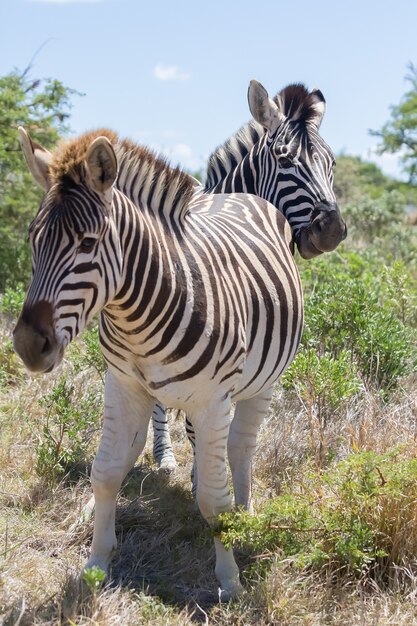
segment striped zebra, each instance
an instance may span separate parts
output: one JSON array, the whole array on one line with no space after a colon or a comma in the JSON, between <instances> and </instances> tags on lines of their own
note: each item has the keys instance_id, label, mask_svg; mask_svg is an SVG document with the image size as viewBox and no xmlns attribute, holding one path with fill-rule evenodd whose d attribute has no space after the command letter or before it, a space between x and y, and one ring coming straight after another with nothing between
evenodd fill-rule
<instances>
[{"instance_id":1,"label":"striped zebra","mask_svg":"<svg viewBox=\"0 0 417 626\"><path fill-rule=\"evenodd\" d=\"M346 226L339 211L333 189L333 169L336 159L318 132L325 112L325 100L322 93L317 89L309 91L302 84L293 84L286 87L271 100L262 85L256 81L251 81L248 92L249 107L254 119L245 125L209 157L204 193L225 193L242 192L254 194L271 202L287 219L291 227L293 238L302 257L309 259L335 248L347 236ZM158 405L158 430L154 439L159 442L159 461L164 466L172 465L173 453L163 406ZM187 433L192 444L194 440L192 425L187 421ZM193 479L193 492L196 487Z\"/></svg>"},{"instance_id":2,"label":"striped zebra","mask_svg":"<svg viewBox=\"0 0 417 626\"><path fill-rule=\"evenodd\" d=\"M22 146L30 171L46 192L29 232L33 260L31 281L14 333L14 347L30 371L49 372L59 363L69 342L100 312L100 341L109 368L106 376L103 433L90 475L96 506L91 555L86 567L97 565L106 570L116 544L115 527L116 496L122 482L142 450L156 397L169 406L186 411L195 431L198 480L197 500L201 513L210 524L232 506L226 468L226 452L230 463L236 504L250 507L250 466L259 426L269 407L274 382L294 358L302 333L303 301L298 271L291 252L292 234L288 222L269 202L248 194L194 194L194 185L188 176L142 148L108 130L93 131L63 144L51 154L33 141L24 130L20 129ZM223 600L236 595L242 590L233 553L215 536L216 572ZM231 403L237 404L232 418Z\"/></svg>"}]
</instances>

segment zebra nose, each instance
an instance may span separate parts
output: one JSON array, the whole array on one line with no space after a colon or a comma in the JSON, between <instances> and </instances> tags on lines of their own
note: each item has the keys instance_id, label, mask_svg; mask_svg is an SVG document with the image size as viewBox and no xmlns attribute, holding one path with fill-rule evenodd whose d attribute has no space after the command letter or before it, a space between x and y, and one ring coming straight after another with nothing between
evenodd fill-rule
<instances>
[{"instance_id":1,"label":"zebra nose","mask_svg":"<svg viewBox=\"0 0 417 626\"><path fill-rule=\"evenodd\" d=\"M53 328L52 315L52 306L48 303L43 302L31 307L24 307L15 328L13 332L13 342L15 351L20 357L28 369L33 372L45 372L50 370L54 365L59 351Z\"/></svg>"},{"instance_id":2,"label":"zebra nose","mask_svg":"<svg viewBox=\"0 0 417 626\"><path fill-rule=\"evenodd\" d=\"M346 224L342 218L340 211L337 205L323 202L316 206L312 213L311 228L311 235L312 241L317 248L322 252L330 251L336 248L339 243L345 239L347 235L347 228Z\"/></svg>"}]
</instances>

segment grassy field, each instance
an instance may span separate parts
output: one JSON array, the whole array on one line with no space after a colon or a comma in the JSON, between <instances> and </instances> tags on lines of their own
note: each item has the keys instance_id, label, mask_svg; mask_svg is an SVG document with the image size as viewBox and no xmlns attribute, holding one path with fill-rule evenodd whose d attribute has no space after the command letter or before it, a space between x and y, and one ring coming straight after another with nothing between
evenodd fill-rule
<instances>
[{"instance_id":1,"label":"grassy field","mask_svg":"<svg viewBox=\"0 0 417 626\"><path fill-rule=\"evenodd\" d=\"M112 564L111 579L101 587L81 581L78 574L87 557L92 535L92 520L80 521L81 510L91 496L88 473L98 438L103 387L100 366L90 358L85 341L72 350L60 371L44 377L29 378L12 352L10 341L11 317L3 317L1 331L2 350L0 368L2 373L0 471L0 527L1 531L0 602L3 624L129 624L307 625L325 624L404 625L417 624L416 578L417 540L417 488L412 465L393 498L386 498L384 481L389 484L389 471L379 461L373 468L378 493L373 493L366 513L379 509L376 518L387 517L389 528L384 531L392 546L397 545L396 557L389 562L386 556L352 561L358 547L349 547L345 563L328 545L337 528L328 529L317 538L328 543L326 559L311 560L311 543L304 538L316 530L297 527L294 516L284 529L288 537L302 537L296 551L274 542L262 546L262 538L243 540L236 550L246 593L238 600L222 606L217 598L211 533L197 511L190 492L191 451L185 436L182 416L171 415L171 427L179 468L170 476L158 473L151 458L151 444L126 480L118 501L117 528L119 547ZM371 450L379 454L395 450L396 463L414 460L417 443L417 393L412 376L388 402L370 391L355 395L325 423L293 391L277 386L270 415L261 431L254 469L255 519L276 497L307 497L313 520L322 516L327 501L348 518L357 504L351 504L328 476L336 475L341 462ZM79 433L71 432L81 424Z\"/></svg>"}]
</instances>

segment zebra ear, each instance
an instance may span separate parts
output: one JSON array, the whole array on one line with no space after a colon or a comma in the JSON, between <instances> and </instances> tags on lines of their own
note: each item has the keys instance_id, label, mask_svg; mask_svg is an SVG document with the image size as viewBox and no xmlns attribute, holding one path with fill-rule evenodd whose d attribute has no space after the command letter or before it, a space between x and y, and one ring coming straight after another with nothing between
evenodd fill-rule
<instances>
[{"instance_id":1,"label":"zebra ear","mask_svg":"<svg viewBox=\"0 0 417 626\"><path fill-rule=\"evenodd\" d=\"M19 137L22 149L26 162L31 173L36 182L46 191L50 188L49 165L52 158L52 154L42 146L33 141L23 127L18 127Z\"/></svg>"},{"instance_id":2,"label":"zebra ear","mask_svg":"<svg viewBox=\"0 0 417 626\"><path fill-rule=\"evenodd\" d=\"M87 152L86 159L86 167L89 181L94 190L100 193L104 193L112 186L116 179L117 175L117 159L112 145L107 137L101 136L95 139L91 144Z\"/></svg>"},{"instance_id":3,"label":"zebra ear","mask_svg":"<svg viewBox=\"0 0 417 626\"><path fill-rule=\"evenodd\" d=\"M322 93L319 89L314 89L310 92L310 96L313 100L312 107L314 109L315 113L311 119L311 123L318 129L320 126L325 112L326 106L326 102L324 97Z\"/></svg>"},{"instance_id":4,"label":"zebra ear","mask_svg":"<svg viewBox=\"0 0 417 626\"><path fill-rule=\"evenodd\" d=\"M272 99L270 99L266 90L257 80L251 80L248 91L248 101L250 110L254 119L270 132L274 132L284 118L278 107Z\"/></svg>"}]
</instances>

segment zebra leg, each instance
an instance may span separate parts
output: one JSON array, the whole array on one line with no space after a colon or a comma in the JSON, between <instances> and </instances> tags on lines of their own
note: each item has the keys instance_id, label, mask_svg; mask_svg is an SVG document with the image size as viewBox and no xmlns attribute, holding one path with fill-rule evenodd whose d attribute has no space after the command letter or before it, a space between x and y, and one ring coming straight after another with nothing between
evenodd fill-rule
<instances>
[{"instance_id":1,"label":"zebra leg","mask_svg":"<svg viewBox=\"0 0 417 626\"><path fill-rule=\"evenodd\" d=\"M268 412L273 390L272 386L255 397L237 402L234 417L230 429L228 441L228 457L232 474L236 506L241 506L250 511L252 510L251 495L251 474L252 458L256 448L257 433L262 422Z\"/></svg>"},{"instance_id":2,"label":"zebra leg","mask_svg":"<svg viewBox=\"0 0 417 626\"><path fill-rule=\"evenodd\" d=\"M155 400L139 388L126 387L109 372L106 377L104 419L102 438L92 467L91 478L95 502L95 518L93 538L90 558L85 567L98 566L106 572L113 551L116 547L115 524L116 498L122 482L127 473L131 468L142 451L145 444L149 422Z\"/></svg>"},{"instance_id":3,"label":"zebra leg","mask_svg":"<svg viewBox=\"0 0 417 626\"><path fill-rule=\"evenodd\" d=\"M193 454L193 464L191 474L192 494L194 499L196 499L197 489L197 475L196 456L196 452L195 435L194 428L188 416L186 416L186 431L189 442L192 448Z\"/></svg>"},{"instance_id":4,"label":"zebra leg","mask_svg":"<svg viewBox=\"0 0 417 626\"><path fill-rule=\"evenodd\" d=\"M168 427L168 423L165 405L158 402L155 405L152 415L152 420L154 437L153 446L153 456L159 467L159 469L169 473L173 471L177 466L173 450Z\"/></svg>"},{"instance_id":5,"label":"zebra leg","mask_svg":"<svg viewBox=\"0 0 417 626\"><path fill-rule=\"evenodd\" d=\"M193 418L196 438L196 454L198 481L197 486L197 501L202 514L209 524L215 523L218 515L231 509L231 496L228 481L226 465L226 452L230 421L231 404L230 397L226 396L217 402L211 402L208 408ZM215 574L220 584L220 600L225 601L236 596L243 590L239 580L239 571L234 558L232 549L227 549L216 536L214 542L216 554Z\"/></svg>"}]
</instances>

